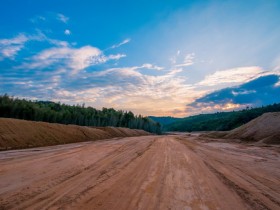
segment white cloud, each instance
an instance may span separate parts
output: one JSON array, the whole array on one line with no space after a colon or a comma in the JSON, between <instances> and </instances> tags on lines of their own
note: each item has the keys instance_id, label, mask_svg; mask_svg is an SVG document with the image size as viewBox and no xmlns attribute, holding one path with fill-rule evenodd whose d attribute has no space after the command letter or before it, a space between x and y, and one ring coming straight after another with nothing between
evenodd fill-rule
<instances>
[{"instance_id":1,"label":"white cloud","mask_svg":"<svg viewBox=\"0 0 280 210\"><path fill-rule=\"evenodd\" d=\"M278 82L273 86L277 87L280 87L280 81Z\"/></svg>"},{"instance_id":2,"label":"white cloud","mask_svg":"<svg viewBox=\"0 0 280 210\"><path fill-rule=\"evenodd\" d=\"M170 61L172 65L174 65L176 67L183 67L190 66L194 64L195 54L196 53L189 53L184 56L182 52L180 51L182 50L177 50L176 54L168 59L170 60Z\"/></svg>"},{"instance_id":3,"label":"white cloud","mask_svg":"<svg viewBox=\"0 0 280 210\"><path fill-rule=\"evenodd\" d=\"M72 32L68 29L67 28L64 32L65 35L70 35L71 33Z\"/></svg>"},{"instance_id":4,"label":"white cloud","mask_svg":"<svg viewBox=\"0 0 280 210\"><path fill-rule=\"evenodd\" d=\"M177 64L176 67L181 67L190 66L194 64L195 53L189 53L191 54L187 54L184 58L184 59L183 63ZM177 55L179 55L180 55L180 53L178 54L178 53L177 51Z\"/></svg>"},{"instance_id":5,"label":"white cloud","mask_svg":"<svg viewBox=\"0 0 280 210\"><path fill-rule=\"evenodd\" d=\"M101 88L91 88L93 89L80 90L68 91L70 90L60 89L56 90L55 96L53 96L52 100L55 101L69 102L73 104L78 103L84 103L85 101L88 103L93 103L97 100L95 99L100 97L101 90L99 89ZM90 96L92 97L89 97Z\"/></svg>"},{"instance_id":6,"label":"white cloud","mask_svg":"<svg viewBox=\"0 0 280 210\"><path fill-rule=\"evenodd\" d=\"M141 68L151 69L154 70L158 70L159 71L165 69L163 67L159 67L159 66L148 63L146 63L142 65Z\"/></svg>"},{"instance_id":7,"label":"white cloud","mask_svg":"<svg viewBox=\"0 0 280 210\"><path fill-rule=\"evenodd\" d=\"M29 36L30 40L35 41L43 42L44 41L48 42L49 44L61 47L66 47L71 45L66 41L59 40L50 38L48 37L43 33L39 30L37 30L37 34Z\"/></svg>"},{"instance_id":8,"label":"white cloud","mask_svg":"<svg viewBox=\"0 0 280 210\"><path fill-rule=\"evenodd\" d=\"M29 39L23 34L19 34L19 35L13 38L9 39L1 39L0 42L1 45L8 45L17 44L21 44L27 41Z\"/></svg>"},{"instance_id":9,"label":"white cloud","mask_svg":"<svg viewBox=\"0 0 280 210\"><path fill-rule=\"evenodd\" d=\"M60 13L57 14L57 19L62 22L65 23L67 23L69 21L69 17L66 16Z\"/></svg>"},{"instance_id":10,"label":"white cloud","mask_svg":"<svg viewBox=\"0 0 280 210\"><path fill-rule=\"evenodd\" d=\"M249 90L251 91L245 90L243 91L232 91L232 94L235 96L240 95L244 95L253 93L257 93L256 92L255 90Z\"/></svg>"},{"instance_id":11,"label":"white cloud","mask_svg":"<svg viewBox=\"0 0 280 210\"><path fill-rule=\"evenodd\" d=\"M29 63L25 63L17 68L36 69L41 69L56 65L56 67L63 66L67 69L71 70L71 74L75 74L84 69L90 66L99 64L104 63L110 60L118 60L126 55L120 54L105 56L100 49L87 45L89 46L84 46L80 48L74 48L66 46L56 47L51 48L44 50L31 58Z\"/></svg>"},{"instance_id":12,"label":"white cloud","mask_svg":"<svg viewBox=\"0 0 280 210\"><path fill-rule=\"evenodd\" d=\"M31 69L40 68L40 69L48 67L54 64L67 64L66 68L67 67L69 68L75 73L89 66L92 61L92 59L96 57L101 55L101 51L99 49L89 46L85 46L78 49L76 49L68 47L56 47L47 49L32 57L30 63L26 63L21 66L21 68L26 68Z\"/></svg>"},{"instance_id":13,"label":"white cloud","mask_svg":"<svg viewBox=\"0 0 280 210\"><path fill-rule=\"evenodd\" d=\"M118 74L123 76L126 77L131 77L131 76L136 78L137 77L141 77L142 74L141 73L137 71L138 67L127 67L125 68L114 68L101 71L94 74L93 73L94 77L99 77L110 76L110 78L113 74L113 78L114 76L116 80L121 76L117 76Z\"/></svg>"},{"instance_id":14,"label":"white cloud","mask_svg":"<svg viewBox=\"0 0 280 210\"><path fill-rule=\"evenodd\" d=\"M168 73L168 75L174 75L183 71L183 69L181 68L173 68L175 69L171 69Z\"/></svg>"},{"instance_id":15,"label":"white cloud","mask_svg":"<svg viewBox=\"0 0 280 210\"><path fill-rule=\"evenodd\" d=\"M120 60L118 59L122 58L127 56L124 54L116 54L114 55L110 55L106 58L109 60Z\"/></svg>"},{"instance_id":16,"label":"white cloud","mask_svg":"<svg viewBox=\"0 0 280 210\"><path fill-rule=\"evenodd\" d=\"M111 47L112 49L117 48L130 42L131 40L132 39L128 38L119 43L112 46Z\"/></svg>"},{"instance_id":17,"label":"white cloud","mask_svg":"<svg viewBox=\"0 0 280 210\"><path fill-rule=\"evenodd\" d=\"M182 74L177 74L184 70L173 64L172 69L161 71L159 76L149 75L145 75L141 70L142 68L160 71L164 68L148 62L138 66L123 68L114 68L96 72L82 71L91 66L101 64L111 60L118 60L126 56L125 54L112 54L106 55L98 48L91 46L76 47L64 41L49 38L39 31L36 35L20 35L11 39L4 39L0 40L0 46L6 46L7 52L3 51L5 55L10 57L14 56L23 48L25 43L30 40L49 43L53 46L40 52L36 55L26 60L27 62L17 68L26 69L36 69L36 73L46 80L40 79L24 81L15 85L32 89L32 93L40 95L51 95L54 100L66 101L70 103L85 102L95 107L113 107L117 109L128 109L138 113L150 115L170 115L183 116L199 110L185 110L187 104L192 102L197 98L215 89L240 84L249 80L257 75L264 75L263 71L261 67L255 66L235 68L216 72L210 75L206 76L204 80L192 85L188 84L187 77ZM181 52L177 52L181 59L181 64L192 65L194 60L195 54L191 53L184 56ZM227 110L235 106L234 104L228 104L223 107L212 107L212 109L217 108ZM211 107L206 107L204 111L210 111ZM239 92L233 94L247 94L244 92ZM45 71L40 71L40 69L48 69ZM43 72L49 72L45 75Z\"/></svg>"},{"instance_id":18,"label":"white cloud","mask_svg":"<svg viewBox=\"0 0 280 210\"><path fill-rule=\"evenodd\" d=\"M19 34L19 35L13 38L9 39L1 39L0 42L0 60L7 58L12 59L14 59L18 52L24 48L24 44L28 41L29 41L29 39L26 35L22 34Z\"/></svg>"},{"instance_id":19,"label":"white cloud","mask_svg":"<svg viewBox=\"0 0 280 210\"><path fill-rule=\"evenodd\" d=\"M44 100L51 100L64 102L73 104L85 102L87 104L97 108L108 107L113 107L117 109L131 110L138 114L151 115L173 115L176 109L176 116L185 115L184 109L186 102L193 98L196 93L192 86L186 84L186 78L176 76L166 71L164 75L158 76L145 75L138 71L141 66L135 66L133 67L106 69L108 70L93 72L84 72L80 74L76 74L75 77L71 76L68 71L61 74L57 72L36 71L37 79L29 81L21 81L22 83L15 84L19 90L22 88L30 93L34 97L40 98L44 97ZM47 59L49 55L45 55L40 58ZM53 53L51 57L55 57ZM45 98L49 96L50 98Z\"/></svg>"},{"instance_id":20,"label":"white cloud","mask_svg":"<svg viewBox=\"0 0 280 210\"><path fill-rule=\"evenodd\" d=\"M113 54L105 56L102 51L97 48L90 46L84 46L80 48L73 48L68 42L49 38L45 34L38 30L36 35L30 35L20 34L14 38L8 39L0 39L0 60L7 58L14 59L18 52L24 48L25 43L29 41L46 42L54 46L40 52L36 55L26 60L30 62L26 62L19 66L15 67L15 69L33 69L37 68L40 69L50 67L54 65L58 65L54 68L62 68L70 70L74 74L90 66L106 62L110 60L118 60L126 56L125 54ZM72 32L66 30L65 33L70 33Z\"/></svg>"},{"instance_id":21,"label":"white cloud","mask_svg":"<svg viewBox=\"0 0 280 210\"><path fill-rule=\"evenodd\" d=\"M191 54L187 54L184 59L184 63L191 65L195 64L194 63L194 61L193 61L195 57L195 53L189 53Z\"/></svg>"},{"instance_id":22,"label":"white cloud","mask_svg":"<svg viewBox=\"0 0 280 210\"><path fill-rule=\"evenodd\" d=\"M114 107L118 109L132 110L138 113L149 115L154 114L161 114L172 115L175 109L181 109L182 111L176 115L185 115L184 108L187 101L191 101L196 93L192 86L186 84L186 78L177 76L168 72L163 75L159 76L145 75L137 70L142 66L133 66L135 67L117 68L109 69L100 72L96 72L89 74L85 81L91 81L91 85L87 88L92 90L97 89L99 90L100 96L93 105L94 107L101 106ZM88 98L92 97L89 93ZM80 84L76 86L84 86ZM169 107L171 103L173 107Z\"/></svg>"},{"instance_id":23,"label":"white cloud","mask_svg":"<svg viewBox=\"0 0 280 210\"><path fill-rule=\"evenodd\" d=\"M24 45L10 45L12 46L7 46L3 48L0 48L0 52L1 56L0 59L6 58L13 59L14 59L15 55L22 49Z\"/></svg>"},{"instance_id":24,"label":"white cloud","mask_svg":"<svg viewBox=\"0 0 280 210\"><path fill-rule=\"evenodd\" d=\"M95 64L101 63L105 61L102 60L102 52L97 48L90 46L85 46L78 49L71 49L71 51L69 55L70 56L70 60L68 63L69 67L73 69L73 73L77 73L79 71L84 69L93 64ZM92 60L95 60L95 62L93 63Z\"/></svg>"},{"instance_id":25,"label":"white cloud","mask_svg":"<svg viewBox=\"0 0 280 210\"><path fill-rule=\"evenodd\" d=\"M14 60L16 56L25 46L26 42L34 41L41 42L48 42L49 44L61 47L68 47L69 43L68 42L54 39L48 38L45 34L38 30L37 34L31 35L26 35L22 33L19 34L15 37L8 39L0 39L0 60L6 59L6 58Z\"/></svg>"},{"instance_id":26,"label":"white cloud","mask_svg":"<svg viewBox=\"0 0 280 210\"><path fill-rule=\"evenodd\" d=\"M228 86L240 84L245 82L253 78L257 75L263 73L263 69L261 67L255 66L252 66L248 67L242 67L224 70L220 71L216 71L214 74L208 75L202 81L197 84L199 85L208 87L215 86L220 86L220 85L229 87Z\"/></svg>"},{"instance_id":27,"label":"white cloud","mask_svg":"<svg viewBox=\"0 0 280 210\"><path fill-rule=\"evenodd\" d=\"M251 104L236 104L232 102L227 102L223 104L217 104L213 102L209 102L211 103L197 103L196 107L188 106L187 106L186 110L187 108L188 113L196 114L207 113L211 113L223 111L230 111L239 109L243 109L250 105Z\"/></svg>"}]
</instances>

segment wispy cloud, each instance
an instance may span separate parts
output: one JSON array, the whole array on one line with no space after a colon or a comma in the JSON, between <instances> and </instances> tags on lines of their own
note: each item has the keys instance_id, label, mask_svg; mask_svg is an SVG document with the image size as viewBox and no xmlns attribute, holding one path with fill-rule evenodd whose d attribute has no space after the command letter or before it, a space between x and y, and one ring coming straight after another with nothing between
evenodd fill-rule
<instances>
[{"instance_id":1,"label":"wispy cloud","mask_svg":"<svg viewBox=\"0 0 280 210\"><path fill-rule=\"evenodd\" d=\"M6 58L10 59L14 59L18 52L24 48L24 44L30 39L25 35L23 34L19 34L19 35L13 38L9 39L1 39L0 42L0 60L2 60Z\"/></svg>"},{"instance_id":2,"label":"wispy cloud","mask_svg":"<svg viewBox=\"0 0 280 210\"><path fill-rule=\"evenodd\" d=\"M217 71L213 74L207 75L200 83L199 81L199 85L207 87L212 86L227 85L225 86L236 85L245 82L255 77L255 76L264 72L262 68L258 66L250 66L248 67L242 67L229 69L218 71Z\"/></svg>"},{"instance_id":3,"label":"wispy cloud","mask_svg":"<svg viewBox=\"0 0 280 210\"><path fill-rule=\"evenodd\" d=\"M231 101L229 101L222 104L217 104L213 102L205 103L197 103L196 107L188 105L185 110L187 114L188 113L197 114L206 113L210 113L223 111L227 111L238 110L246 108L249 104L236 104Z\"/></svg>"},{"instance_id":4,"label":"wispy cloud","mask_svg":"<svg viewBox=\"0 0 280 210\"><path fill-rule=\"evenodd\" d=\"M75 48L67 46L55 47L44 50L36 55L30 58L30 62L25 63L16 68L35 69L41 69L49 67L63 67L69 70L73 75L84 69L90 66L99 64L104 63L110 60L118 60L126 55L123 54L109 55L108 56L104 55L102 51L95 47L89 46L84 46L79 48Z\"/></svg>"},{"instance_id":5,"label":"wispy cloud","mask_svg":"<svg viewBox=\"0 0 280 210\"><path fill-rule=\"evenodd\" d=\"M69 17L65 16L64 14L58 13L57 15L57 19L62 22L65 23L67 23L69 21Z\"/></svg>"},{"instance_id":6,"label":"wispy cloud","mask_svg":"<svg viewBox=\"0 0 280 210\"><path fill-rule=\"evenodd\" d=\"M112 49L117 48L130 42L131 40L132 39L128 38L119 43L112 46L111 47Z\"/></svg>"},{"instance_id":7,"label":"wispy cloud","mask_svg":"<svg viewBox=\"0 0 280 210\"><path fill-rule=\"evenodd\" d=\"M37 16L36 16L30 19L31 22L33 23L37 23L42 21L46 21L47 19L45 16L39 15Z\"/></svg>"},{"instance_id":8,"label":"wispy cloud","mask_svg":"<svg viewBox=\"0 0 280 210\"><path fill-rule=\"evenodd\" d=\"M146 63L142 65L141 68L151 69L154 70L158 70L159 71L164 69L164 68L159 66L148 63Z\"/></svg>"},{"instance_id":9,"label":"wispy cloud","mask_svg":"<svg viewBox=\"0 0 280 210\"><path fill-rule=\"evenodd\" d=\"M280 79L279 82L278 82L275 84L273 85L276 87L280 87Z\"/></svg>"},{"instance_id":10,"label":"wispy cloud","mask_svg":"<svg viewBox=\"0 0 280 210\"><path fill-rule=\"evenodd\" d=\"M112 54L107 56L105 60L107 61L108 60L118 60L127 56L125 54L121 54L119 53L117 54Z\"/></svg>"},{"instance_id":11,"label":"wispy cloud","mask_svg":"<svg viewBox=\"0 0 280 210\"><path fill-rule=\"evenodd\" d=\"M52 45L58 46L61 47L66 47L71 45L66 41L58 40L59 39L54 39L50 38L43 33L42 31L38 30L37 29L37 33L34 35L29 35L30 41L47 42Z\"/></svg>"},{"instance_id":12,"label":"wispy cloud","mask_svg":"<svg viewBox=\"0 0 280 210\"><path fill-rule=\"evenodd\" d=\"M33 57L32 57L28 65L21 68L36 69L37 74L32 78L23 82L25 84L15 84L18 90L21 85L33 97L40 97L41 94L51 97L44 99L55 100L70 103L77 103L86 102L86 104L99 108L106 107L114 107L118 109L133 110L134 112L149 115L168 115L185 116L192 113L210 112L223 110L226 111L246 107L248 103L240 103L241 98L252 97L261 92L243 85L237 88L226 89L226 95L230 97L226 98L221 98L225 95L224 91L211 93L216 87L213 82L206 90L201 88L200 82L192 85L188 84L188 78L183 76L177 76L183 68L177 68L161 71L161 75L148 75L141 71L142 68L152 69L156 66L147 63L139 66L105 69L97 71L81 71L89 66L106 62L110 59L120 59L123 55L104 55L102 51L91 46L85 46L80 48L66 47L56 47L45 50ZM218 74L219 78L224 78L221 76L231 71L225 69L223 72ZM277 84L274 80L271 84L275 86ZM258 70L254 76L260 75ZM57 69L54 73L51 69ZM238 81L242 83L243 79Z\"/></svg>"},{"instance_id":13,"label":"wispy cloud","mask_svg":"<svg viewBox=\"0 0 280 210\"><path fill-rule=\"evenodd\" d=\"M153 114L151 113L158 114L163 113L171 115L174 109L184 107L185 100L192 96L193 92L191 86L187 85L185 79L176 77L176 75L167 73L160 76L156 76L146 75L138 71L143 66L136 66L132 67L118 68L109 69L98 72L88 74L84 79L80 78L80 79L75 78L75 86L71 85L72 87L77 93L86 90L99 90L100 96L96 98L96 104L104 106L104 105L111 106L121 109L129 109L135 111L136 113ZM172 103L172 108L168 105ZM90 99L91 95L87 95ZM72 98L74 102L76 98ZM156 102L157 106L153 106Z\"/></svg>"},{"instance_id":14,"label":"wispy cloud","mask_svg":"<svg viewBox=\"0 0 280 210\"><path fill-rule=\"evenodd\" d=\"M65 15L61 13L46 12L41 15L37 15L31 18L30 19L31 22L35 24L35 23L39 24L44 22L46 23L50 23L54 21L58 21L63 23L66 24L68 23L70 18Z\"/></svg>"},{"instance_id":15,"label":"wispy cloud","mask_svg":"<svg viewBox=\"0 0 280 210\"><path fill-rule=\"evenodd\" d=\"M186 76L178 76L184 69L175 65L171 68L163 71L163 67L148 63L138 66L120 68L102 69L93 72L87 70L89 67L106 63L111 60L119 60L127 55L121 53L105 55L100 49L89 45L80 47L73 46L67 42L48 38L46 35L39 31L34 35L22 35L9 39L4 39L0 40L1 46L19 45L22 48L26 42L31 40L41 42L48 42L52 47L46 49L27 59L25 63L17 67L17 69L31 70L36 69L36 74L33 76L29 75L25 80L17 81L11 78L11 82L17 89L26 90L30 96L39 98L40 95L51 96L50 100L59 100L63 102L76 103L85 102L89 105L97 107L106 107L110 106L119 109L128 109L140 113L150 115L172 115L183 116L192 113L198 113L202 111L209 112L216 110L227 110L241 108L243 105L231 100L220 103L213 102L205 103L196 99L201 98L222 87L227 87L240 84L246 82L256 76L264 74L263 68L256 66L244 67L222 70L206 76L203 80L192 85L188 84ZM233 97L239 97L255 93L250 89L242 90L232 89L230 93ZM184 55L183 63L191 65L195 55L192 53ZM159 75L148 75L140 69L148 69L160 71ZM196 106L184 106L190 104L195 101ZM183 55L179 51L177 55ZM277 82L273 86L278 87Z\"/></svg>"},{"instance_id":16,"label":"wispy cloud","mask_svg":"<svg viewBox=\"0 0 280 210\"><path fill-rule=\"evenodd\" d=\"M195 53L188 53L184 55L185 54L180 51L182 50L177 50L176 54L170 57L169 59L170 61L172 66L179 67L185 67L189 66L194 65Z\"/></svg>"},{"instance_id":17,"label":"wispy cloud","mask_svg":"<svg viewBox=\"0 0 280 210\"><path fill-rule=\"evenodd\" d=\"M99 108L106 107L115 107L116 109L133 110L135 113L148 115L155 114L159 115L162 114L171 115L175 109L180 109L184 108L185 102L190 100L195 92L191 86L186 84L186 79L182 77L178 77L168 71L159 76L146 75L140 72L141 66L107 69L100 71L79 71L89 65L87 58L93 56L101 56L100 51L94 51L90 48L87 49L89 53L86 53L86 49L80 49L80 52L74 51L68 52L69 48L61 52L56 48L51 51L47 51L43 52L31 61L28 66L22 67L23 69L32 68L36 69L35 74L27 77L19 83L15 84L16 80L9 81L10 86L14 85L15 89L22 93L26 92L31 97L39 98L43 95L45 100L55 100L70 103L75 103L86 102L86 104ZM80 73L73 76L71 72L77 69ZM63 64L58 67L56 62L57 58ZM183 111L180 115L184 115ZM56 68L56 71L51 70ZM72 56L76 53L75 57Z\"/></svg>"},{"instance_id":18,"label":"wispy cloud","mask_svg":"<svg viewBox=\"0 0 280 210\"><path fill-rule=\"evenodd\" d=\"M49 44L61 47L66 47L71 45L68 42L49 38L45 34L38 30L36 34L28 35L29 34L20 33L16 36L12 38L8 39L0 39L0 60L7 59L11 59L11 60L15 59L15 58L20 51L24 49L26 43L29 42L33 41L40 42L48 42Z\"/></svg>"},{"instance_id":19,"label":"wispy cloud","mask_svg":"<svg viewBox=\"0 0 280 210\"><path fill-rule=\"evenodd\" d=\"M181 67L190 66L194 64L195 53L189 53L191 54L187 54L184 58L183 63L176 64L175 66L177 67ZM178 50L177 55L180 55L180 51L179 52Z\"/></svg>"}]
</instances>

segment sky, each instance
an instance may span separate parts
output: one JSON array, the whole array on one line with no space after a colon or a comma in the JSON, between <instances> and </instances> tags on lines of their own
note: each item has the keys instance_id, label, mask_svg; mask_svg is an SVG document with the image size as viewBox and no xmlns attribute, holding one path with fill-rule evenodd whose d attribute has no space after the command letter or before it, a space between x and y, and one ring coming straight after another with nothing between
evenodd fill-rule
<instances>
[{"instance_id":1,"label":"sky","mask_svg":"<svg viewBox=\"0 0 280 210\"><path fill-rule=\"evenodd\" d=\"M47 100L71 104L83 104L97 108L110 107L120 110L130 110L137 114L159 116L170 116L181 117L204 113L237 110L249 107L256 107L280 102L280 0L153 0L116 1L112 0L58 0L54 1L40 0L2 0L0 10L0 94L8 94L15 97L37 100Z\"/></svg>"}]
</instances>

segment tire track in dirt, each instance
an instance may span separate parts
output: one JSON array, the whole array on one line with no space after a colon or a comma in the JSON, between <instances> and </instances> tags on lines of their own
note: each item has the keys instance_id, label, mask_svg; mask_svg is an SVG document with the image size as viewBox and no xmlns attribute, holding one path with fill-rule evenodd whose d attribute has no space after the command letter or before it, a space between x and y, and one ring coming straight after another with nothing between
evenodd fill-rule
<instances>
[{"instance_id":1,"label":"tire track in dirt","mask_svg":"<svg viewBox=\"0 0 280 210\"><path fill-rule=\"evenodd\" d=\"M225 143L220 145L217 143L207 144L199 143L199 141L185 141L183 137L178 139L203 159L206 166L215 174L219 177L221 181L240 196L248 206L249 209L280 209L280 202L279 198L280 194L279 186L280 182L279 154L265 148L260 149L260 148L242 146L243 150L237 149L240 145L229 144ZM266 161L259 161L260 157ZM223 148L226 145L232 145L229 147Z\"/></svg>"},{"instance_id":2,"label":"tire track in dirt","mask_svg":"<svg viewBox=\"0 0 280 210\"><path fill-rule=\"evenodd\" d=\"M116 210L135 209L149 210L156 209L225 209L230 210L257 209L279 209L280 190L276 187L280 185L280 177L279 154L273 150L242 146L235 144L208 143L199 141L198 137L174 136L147 136L143 137L122 138L114 140L47 148L40 151L25 150L25 155L20 154L7 154L0 161L0 209L104 209L112 209Z\"/></svg>"},{"instance_id":3,"label":"tire track in dirt","mask_svg":"<svg viewBox=\"0 0 280 210\"><path fill-rule=\"evenodd\" d=\"M211 175L206 181L202 175L207 173L211 173L209 169L205 167L203 162L191 155L185 146L175 140L171 137L162 137L157 139L148 151L142 156L133 162L123 171L100 185L93 191L84 197L75 205L68 209L149 209L236 209L236 207L240 209L245 209L245 208L238 196L232 195L231 191L229 190L221 183L215 186L218 180L215 175ZM230 195L222 199L218 195ZM229 203L234 203L233 207L228 207ZM199 161L198 167L193 164Z\"/></svg>"},{"instance_id":4,"label":"tire track in dirt","mask_svg":"<svg viewBox=\"0 0 280 210\"><path fill-rule=\"evenodd\" d=\"M269 210L269 208L263 203L258 199L251 195L250 192L242 188L229 179L223 174L221 173L213 167L206 162L205 161L206 166L215 174L217 175L224 184L228 185L230 189L234 190L244 201L246 203L253 209L257 210Z\"/></svg>"},{"instance_id":5,"label":"tire track in dirt","mask_svg":"<svg viewBox=\"0 0 280 210\"><path fill-rule=\"evenodd\" d=\"M72 198L67 200L66 204L68 205L74 203L82 197L83 197L100 184L106 181L120 172L120 171L125 169L130 163L134 161L142 155L147 151L149 150L154 141L152 141L142 149L138 151L134 152L134 156L127 160L122 162L118 161L124 156L129 156L128 151L133 149L129 148L126 148L119 150L120 154L114 155L116 154L109 155L105 160L98 163L99 167L89 168L88 167L89 173L95 171L99 171L99 174L96 179L95 183L94 183L81 191L80 192L75 194ZM57 201L59 200L59 198L54 200L55 201L48 205L50 207L55 206ZM81 182L78 186L86 182L88 183L93 176L92 177L93 173L91 173L91 177L82 183ZM57 202L61 205L59 206L62 207L62 202ZM76 189L74 186L71 190ZM132 145L135 146L135 144ZM64 195L60 196L61 197Z\"/></svg>"},{"instance_id":6,"label":"tire track in dirt","mask_svg":"<svg viewBox=\"0 0 280 210\"><path fill-rule=\"evenodd\" d=\"M39 180L39 183L36 183L36 186L40 185L44 186L39 188L39 190L31 191L27 193L23 192L20 188L17 193L11 194L9 198L6 202L2 200L2 205L6 206L6 208L13 208L13 204L21 209L24 209L36 203L32 208L36 209L38 205L38 209L46 208L47 204L53 203L53 200L57 200L81 184L84 181L80 181L80 179L86 181L92 176L98 176L99 171L109 166L106 164L109 162L113 163L114 168L118 166L118 165L115 166L119 157L126 156L125 152L130 152L130 155L133 155L133 147L140 149L150 142L146 141L140 142L134 140L132 141L126 141L115 149L107 153L104 159L104 155L99 159L96 160L91 164L83 168L79 168L78 170L69 171L65 171L62 173L57 173L53 178L52 176L51 184L47 183L46 184L46 180ZM44 157L45 161L52 159L56 159L58 155L52 155L49 157ZM62 187L64 192L61 196L56 193ZM81 148L79 151L73 152L66 152L67 155L81 152ZM119 164L123 164L123 162L119 161ZM41 161L41 158L37 159ZM26 161L29 162L29 160ZM33 161L36 162L36 160Z\"/></svg>"}]
</instances>

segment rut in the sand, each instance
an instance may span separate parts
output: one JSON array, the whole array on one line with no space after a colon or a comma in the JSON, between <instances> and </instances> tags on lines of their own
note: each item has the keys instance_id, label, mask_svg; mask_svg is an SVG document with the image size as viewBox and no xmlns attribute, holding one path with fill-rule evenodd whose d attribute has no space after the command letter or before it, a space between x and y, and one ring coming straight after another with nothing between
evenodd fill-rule
<instances>
[{"instance_id":1,"label":"rut in the sand","mask_svg":"<svg viewBox=\"0 0 280 210\"><path fill-rule=\"evenodd\" d=\"M139 137L122 138L113 140L81 143L50 147L13 151L0 152L0 205L2 209L152 209L279 209L280 195L280 179L279 152L270 148L251 147L242 145L227 143L195 141L197 137L175 136L147 136Z\"/></svg>"}]
</instances>

